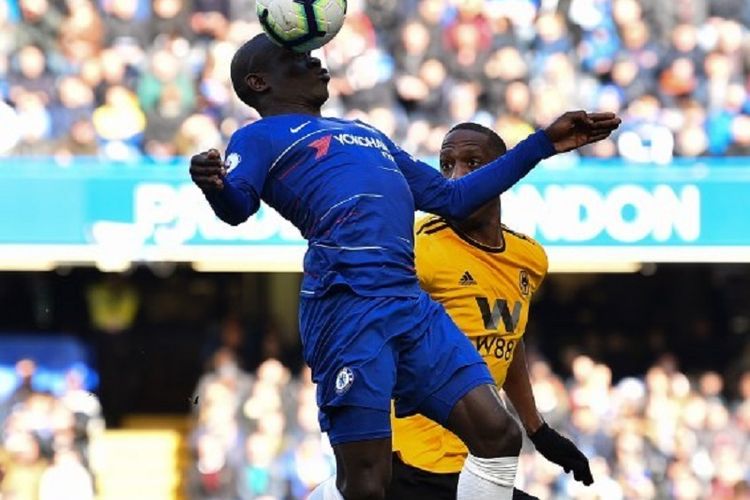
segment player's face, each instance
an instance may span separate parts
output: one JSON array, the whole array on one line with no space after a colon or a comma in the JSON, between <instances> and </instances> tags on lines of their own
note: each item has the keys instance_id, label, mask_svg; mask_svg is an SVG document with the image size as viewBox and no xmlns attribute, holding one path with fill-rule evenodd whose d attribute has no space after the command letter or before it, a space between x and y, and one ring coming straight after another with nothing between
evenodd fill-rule
<instances>
[{"instance_id":1,"label":"player's face","mask_svg":"<svg viewBox=\"0 0 750 500\"><path fill-rule=\"evenodd\" d=\"M272 64L267 76L267 82L271 88L275 98L283 101L302 102L319 106L325 102L329 95L327 86L330 79L327 69L323 68L320 59L312 57L310 53L298 53L278 47L273 47Z\"/></svg>"},{"instance_id":2,"label":"player's face","mask_svg":"<svg viewBox=\"0 0 750 500\"><path fill-rule=\"evenodd\" d=\"M440 170L445 177L457 179L477 169L495 159L495 155L490 152L491 148L487 144L488 140L485 134L473 130L459 129L448 134L443 141L440 153Z\"/></svg>"}]
</instances>

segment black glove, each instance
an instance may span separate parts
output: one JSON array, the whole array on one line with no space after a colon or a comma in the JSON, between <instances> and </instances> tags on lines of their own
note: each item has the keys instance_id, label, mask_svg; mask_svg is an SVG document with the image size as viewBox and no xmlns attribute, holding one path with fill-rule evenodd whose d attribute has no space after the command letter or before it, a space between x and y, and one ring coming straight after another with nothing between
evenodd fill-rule
<instances>
[{"instance_id":1,"label":"black glove","mask_svg":"<svg viewBox=\"0 0 750 500\"><path fill-rule=\"evenodd\" d=\"M535 446L538 452L548 460L561 466L566 473L573 471L574 478L587 486L593 483L593 479L587 458L572 442L551 428L544 422L541 427L531 435L529 437Z\"/></svg>"},{"instance_id":2,"label":"black glove","mask_svg":"<svg viewBox=\"0 0 750 500\"><path fill-rule=\"evenodd\" d=\"M539 500L539 498L526 493L523 491L516 488L513 488L512 500Z\"/></svg>"}]
</instances>

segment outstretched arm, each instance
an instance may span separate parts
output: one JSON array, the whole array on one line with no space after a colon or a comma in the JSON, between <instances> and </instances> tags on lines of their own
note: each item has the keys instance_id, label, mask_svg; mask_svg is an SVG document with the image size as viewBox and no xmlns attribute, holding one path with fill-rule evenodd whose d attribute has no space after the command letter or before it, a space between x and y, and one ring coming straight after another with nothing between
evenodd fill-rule
<instances>
[{"instance_id":1,"label":"outstretched arm","mask_svg":"<svg viewBox=\"0 0 750 500\"><path fill-rule=\"evenodd\" d=\"M393 151L395 160L409 184L414 196L416 208L454 219L463 219L487 202L501 194L522 178L540 161L557 153L568 151L605 138L619 126L620 120L613 113L588 113L580 111L564 114L545 130L534 133L504 155L487 165L457 180L448 180L427 164L417 160L398 148Z\"/></svg>"},{"instance_id":2,"label":"outstretched arm","mask_svg":"<svg viewBox=\"0 0 750 500\"><path fill-rule=\"evenodd\" d=\"M415 200L415 207L420 210L459 220L466 218L477 209L509 188L522 178L540 161L554 154L553 146L543 131L538 131L499 158L481 168L457 180L446 179L436 170L424 162L419 161L402 151L396 151L394 158L409 185Z\"/></svg>"},{"instance_id":3,"label":"outstretched arm","mask_svg":"<svg viewBox=\"0 0 750 500\"><path fill-rule=\"evenodd\" d=\"M587 485L594 483L587 458L572 442L547 425L538 413L532 390L526 360L525 345L522 339L517 346L507 374L503 388L517 412L525 431L539 452L548 460L561 466L566 473L572 470L575 479Z\"/></svg>"}]
</instances>

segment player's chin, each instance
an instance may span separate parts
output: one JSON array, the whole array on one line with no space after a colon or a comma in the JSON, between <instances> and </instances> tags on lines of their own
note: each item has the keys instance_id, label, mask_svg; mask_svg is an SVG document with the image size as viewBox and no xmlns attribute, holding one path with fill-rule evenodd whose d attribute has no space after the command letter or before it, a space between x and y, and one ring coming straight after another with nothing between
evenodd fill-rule
<instances>
[{"instance_id":1,"label":"player's chin","mask_svg":"<svg viewBox=\"0 0 750 500\"><path fill-rule=\"evenodd\" d=\"M330 93L326 82L316 87L313 97L313 99L317 105L321 106L329 99Z\"/></svg>"}]
</instances>

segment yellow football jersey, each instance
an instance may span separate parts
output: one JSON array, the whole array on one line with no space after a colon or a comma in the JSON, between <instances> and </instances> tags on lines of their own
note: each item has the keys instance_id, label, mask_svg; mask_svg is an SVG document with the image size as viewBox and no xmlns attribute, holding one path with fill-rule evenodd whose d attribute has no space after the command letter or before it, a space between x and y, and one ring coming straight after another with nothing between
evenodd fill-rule
<instances>
[{"instance_id":1,"label":"yellow football jersey","mask_svg":"<svg viewBox=\"0 0 750 500\"><path fill-rule=\"evenodd\" d=\"M471 340L486 362L498 387L502 387L517 344L525 332L531 298L546 275L548 264L546 253L538 242L502 226L504 244L500 248L489 247L474 241L459 232L444 219L436 216L427 216L416 223L415 252L417 274L422 288L443 305L456 324ZM460 472L468 450L454 434L419 414L403 419L392 418L393 432L393 448L405 463L424 470L439 473Z\"/></svg>"}]
</instances>

